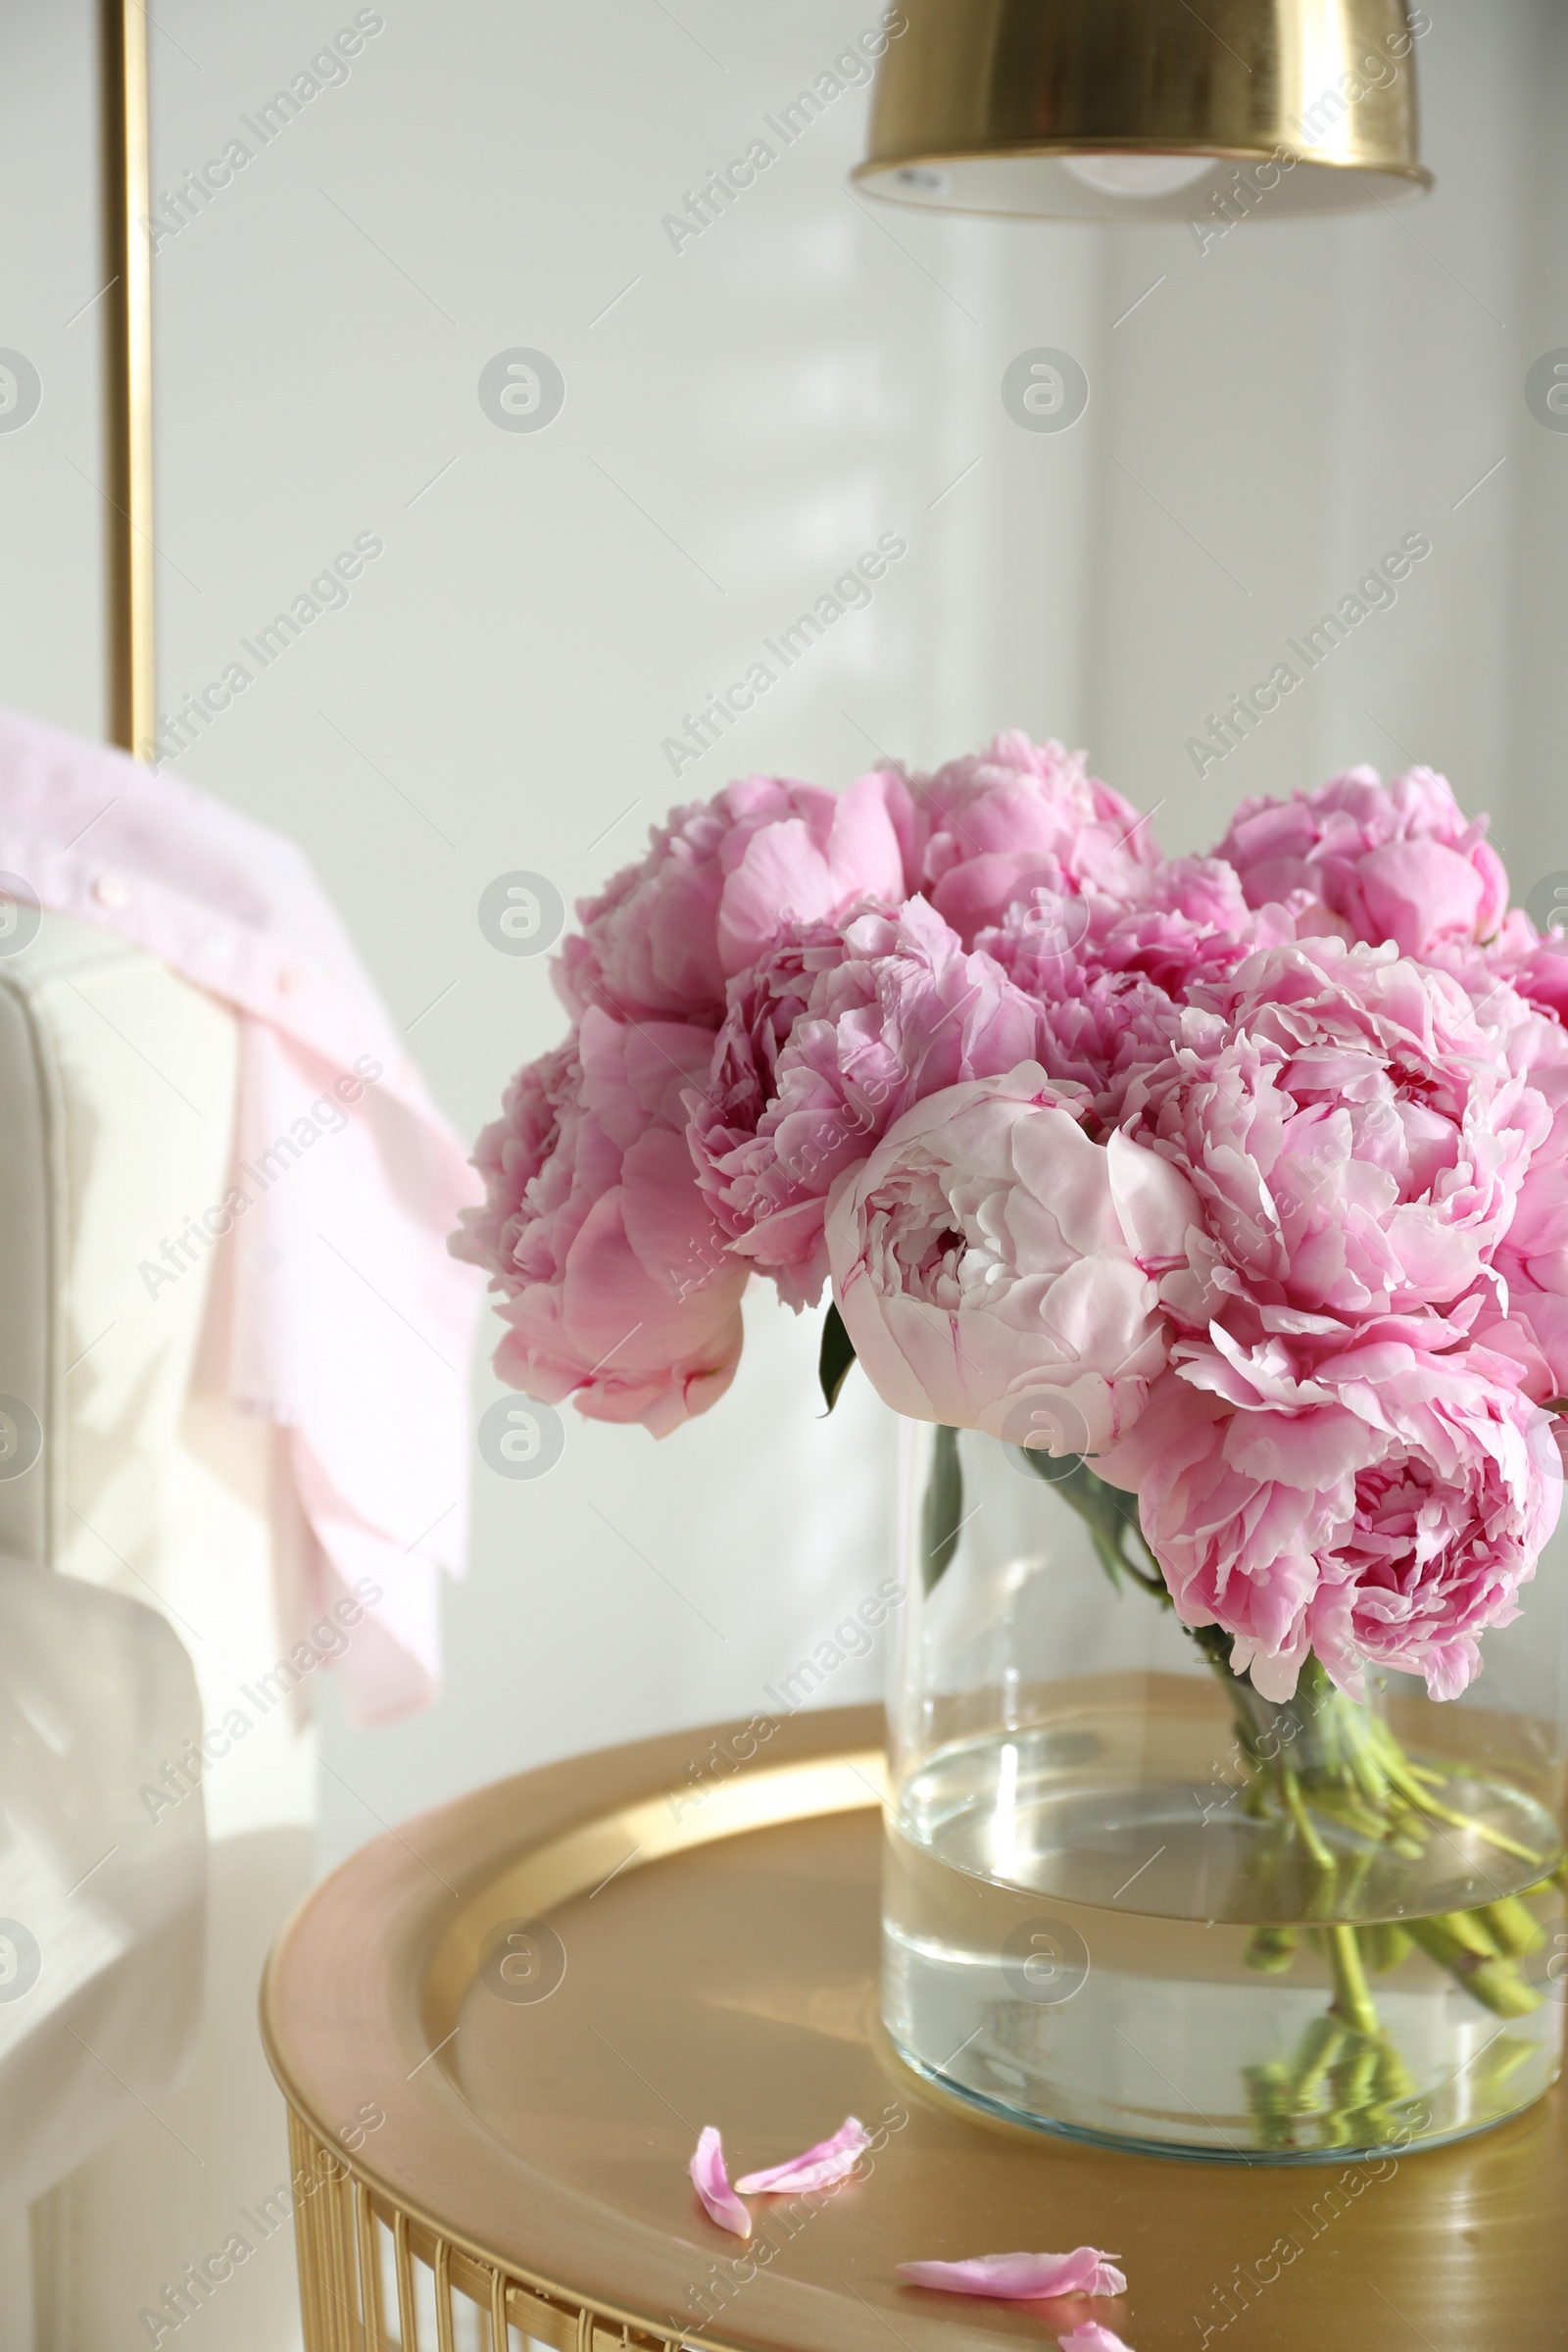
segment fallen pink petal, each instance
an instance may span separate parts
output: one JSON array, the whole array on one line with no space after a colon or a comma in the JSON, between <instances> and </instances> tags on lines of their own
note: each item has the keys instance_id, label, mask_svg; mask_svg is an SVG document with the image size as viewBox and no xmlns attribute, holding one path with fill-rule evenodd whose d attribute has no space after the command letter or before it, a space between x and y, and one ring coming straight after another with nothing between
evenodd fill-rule
<instances>
[{"instance_id":1,"label":"fallen pink petal","mask_svg":"<svg viewBox=\"0 0 1568 2352\"><path fill-rule=\"evenodd\" d=\"M1132 2352L1132 2348L1115 2332L1097 2323L1088 2322L1058 2338L1059 2352Z\"/></svg>"},{"instance_id":2,"label":"fallen pink petal","mask_svg":"<svg viewBox=\"0 0 1568 2352\"><path fill-rule=\"evenodd\" d=\"M720 2134L716 2128L707 2127L702 2132L689 2168L694 2186L710 2216L717 2225L744 2238L750 2237L753 2226L750 2214L731 2186L725 2166Z\"/></svg>"},{"instance_id":3,"label":"fallen pink petal","mask_svg":"<svg viewBox=\"0 0 1568 2352\"><path fill-rule=\"evenodd\" d=\"M791 2193L823 2188L848 2177L870 2138L858 2119L849 2115L836 2133L780 2165L746 2175L735 2185L743 2193Z\"/></svg>"},{"instance_id":4,"label":"fallen pink petal","mask_svg":"<svg viewBox=\"0 0 1568 2352\"><path fill-rule=\"evenodd\" d=\"M1018 2300L1047 2299L1070 2294L1118 2295L1126 2291L1126 2279L1110 2256L1085 2245L1067 2254L1017 2252L977 2257L956 2262L917 2262L898 2266L898 2277L907 2283L946 2292ZM1073 2352L1102 2352L1115 2341L1107 2335L1103 2347L1085 2339Z\"/></svg>"}]
</instances>

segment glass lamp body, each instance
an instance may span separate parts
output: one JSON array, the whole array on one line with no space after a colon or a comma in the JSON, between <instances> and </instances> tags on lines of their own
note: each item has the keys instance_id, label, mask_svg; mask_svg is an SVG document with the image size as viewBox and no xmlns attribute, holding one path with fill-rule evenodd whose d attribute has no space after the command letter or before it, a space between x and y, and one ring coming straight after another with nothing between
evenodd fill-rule
<instances>
[{"instance_id":1,"label":"glass lamp body","mask_svg":"<svg viewBox=\"0 0 1568 2352\"><path fill-rule=\"evenodd\" d=\"M1345 1698L1314 1666L1288 1706L1270 1706L1209 1655L1153 1592L1109 1575L1057 1479L1069 1467L982 1436L903 1425L900 1524L906 1589L889 1703L890 1784L884 1903L883 2020L902 2056L938 2087L1010 2120L1085 2139L1224 2160L1320 2161L1442 2142L1485 2128L1540 2098L1560 2071L1568 1966L1562 1896L1568 1547L1561 1538L1543 1560L1516 1624L1484 1637L1484 1672L1459 1700L1435 1703L1413 1677L1369 1673L1365 1705ZM1351 1788L1352 1766L1384 1796Z\"/></svg>"}]
</instances>

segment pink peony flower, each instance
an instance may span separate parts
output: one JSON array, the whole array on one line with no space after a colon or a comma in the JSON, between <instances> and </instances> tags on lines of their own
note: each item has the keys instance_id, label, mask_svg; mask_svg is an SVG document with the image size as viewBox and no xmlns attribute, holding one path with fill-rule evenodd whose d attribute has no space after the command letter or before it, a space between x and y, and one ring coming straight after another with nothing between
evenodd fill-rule
<instances>
[{"instance_id":1,"label":"pink peony flower","mask_svg":"<svg viewBox=\"0 0 1568 2352\"><path fill-rule=\"evenodd\" d=\"M1185 1624L1218 1624L1233 1636L1232 1665L1274 1701L1290 1697L1309 1649L1351 1695L1362 1696L1361 1660L1424 1677L1433 1697L1454 1697L1479 1670L1478 1634L1518 1615L1515 1597L1556 1523L1562 1480L1549 1419L1524 1396L1511 1361L1478 1347L1439 1356L1372 1329L1304 1371L1288 1342L1272 1337L1245 1350L1216 1324L1208 1340L1177 1347L1178 1364L1157 1384L1136 1428L1095 1462L1108 1482L1139 1494L1141 1521Z\"/></svg>"},{"instance_id":2,"label":"pink peony flower","mask_svg":"<svg viewBox=\"0 0 1568 2352\"><path fill-rule=\"evenodd\" d=\"M1182 1004L1141 974L1077 970L1070 975L1070 992L1041 1005L1039 1059L1057 1088L1082 1089L1102 1129L1121 1126L1128 1090L1139 1084L1149 1070L1164 1063L1173 1052L1181 1021Z\"/></svg>"},{"instance_id":3,"label":"pink peony flower","mask_svg":"<svg viewBox=\"0 0 1568 2352\"><path fill-rule=\"evenodd\" d=\"M1560 1075L1548 1084L1546 1073L1568 1068L1568 940L1555 931L1543 938L1524 909L1510 910L1494 937L1480 947L1467 944L1445 950L1435 958L1463 983L1483 1018L1502 1019L1510 1032L1510 1057L1514 1067L1527 1067L1555 1104L1568 1094L1568 1084Z\"/></svg>"},{"instance_id":4,"label":"pink peony flower","mask_svg":"<svg viewBox=\"0 0 1568 2352\"><path fill-rule=\"evenodd\" d=\"M1158 1274L1183 1258L1197 1200L1166 1161L1116 1134L1102 1147L1092 1143L1038 1064L1025 1062L1004 1077L958 1084L916 1104L894 1124L867 1159L839 1178L830 1197L826 1233L836 1299L860 1362L882 1397L905 1415L1025 1441L1044 1397L1054 1408L1051 1451L1078 1451L1105 1445L1134 1421L1167 1355L1157 1289Z\"/></svg>"},{"instance_id":5,"label":"pink peony flower","mask_svg":"<svg viewBox=\"0 0 1568 2352\"><path fill-rule=\"evenodd\" d=\"M863 1158L892 1122L921 1098L973 1077L1002 1075L1036 1054L1042 1012L985 956L965 954L956 934L917 897L896 918L865 914L839 940L819 930L800 934L733 984L705 1097L692 1099L691 1147L702 1186L736 1250L772 1276L795 1306L814 1303L828 1269L823 1225L828 1192L842 1171Z\"/></svg>"},{"instance_id":6,"label":"pink peony flower","mask_svg":"<svg viewBox=\"0 0 1568 2352\"><path fill-rule=\"evenodd\" d=\"M569 1042L519 1067L506 1089L500 1117L480 1132L471 1160L486 1186L482 1203L460 1210L460 1230L448 1245L453 1255L477 1265L499 1280L514 1267L517 1245L536 1212L528 1203L528 1192L557 1147L564 1117L574 1115L580 1074L574 1034Z\"/></svg>"},{"instance_id":7,"label":"pink peony flower","mask_svg":"<svg viewBox=\"0 0 1568 2352\"><path fill-rule=\"evenodd\" d=\"M1568 1396L1568 1103L1554 1099L1548 1139L1537 1152L1519 1190L1517 1207L1494 1262L1505 1293L1506 1313L1477 1329L1476 1338L1518 1357L1529 1396L1542 1404ZM1553 1070L1533 1063L1530 1078L1554 1098L1559 1097L1568 1060L1568 1036L1557 1030L1554 1041L1561 1058Z\"/></svg>"},{"instance_id":8,"label":"pink peony flower","mask_svg":"<svg viewBox=\"0 0 1568 2352\"><path fill-rule=\"evenodd\" d=\"M1313 937L1254 954L1227 979L1196 982L1166 1059L1134 1071L1123 1091L1135 1127L1190 1180L1203 1212L1189 1228L1187 1271L1166 1276L1161 1298L1178 1331L1172 1365L1139 1425L1096 1466L1140 1494L1142 1521L1186 1623L1218 1623L1235 1637L1233 1663L1272 1698L1288 1695L1309 1647L1347 1689L1357 1690L1361 1657L1425 1677L1435 1695L1453 1695L1478 1669L1477 1633L1514 1615L1513 1595L1556 1517L1558 1462L1542 1402L1545 1368L1529 1352L1553 1326L1543 1279L1555 1271L1549 1237L1568 1225L1551 1139L1555 1104L1568 1097L1568 1041L1498 981L1468 994L1458 977L1377 948ZM1539 1238L1540 1265L1531 1273L1525 1251Z\"/></svg>"},{"instance_id":9,"label":"pink peony flower","mask_svg":"<svg viewBox=\"0 0 1568 2352\"><path fill-rule=\"evenodd\" d=\"M625 1025L591 1007L574 1049L561 1049L519 1072L507 1092L502 1117L481 1135L474 1159L486 1181L486 1203L466 1212L453 1251L485 1267L507 1301L500 1310L511 1327L497 1350L496 1368L512 1384L550 1403L570 1396L586 1417L640 1422L659 1436L716 1401L732 1378L743 1339L739 1302L748 1272L732 1260L696 1183L684 1137L683 1090L706 1074L712 1042L709 1032L671 1021Z\"/></svg>"},{"instance_id":10,"label":"pink peony flower","mask_svg":"<svg viewBox=\"0 0 1568 2352\"><path fill-rule=\"evenodd\" d=\"M1185 858L1159 862L1139 878L1136 896L1128 902L1092 896L1082 958L1090 970L1144 975L1174 998L1200 984L1221 981L1259 949L1293 942L1297 935L1296 913L1307 905L1299 894L1287 904L1249 905L1234 870L1219 858Z\"/></svg>"},{"instance_id":11,"label":"pink peony flower","mask_svg":"<svg viewBox=\"0 0 1568 2352\"><path fill-rule=\"evenodd\" d=\"M1037 747L1019 730L999 735L986 753L953 761L916 785L916 811L924 842L917 876L912 880L968 946L982 928L1000 921L1009 904L1039 887L1071 901L1092 890L1107 897L1131 898L1144 871L1158 861L1146 818L1107 786L1087 774L1083 754L1069 754L1055 740ZM1070 906L1061 915L1070 935L1080 919Z\"/></svg>"},{"instance_id":12,"label":"pink peony flower","mask_svg":"<svg viewBox=\"0 0 1568 2352\"><path fill-rule=\"evenodd\" d=\"M1365 1318L1431 1311L1440 1319L1479 1288L1510 1227L1532 1157L1550 1133L1551 1110L1528 1075L1510 1070L1508 1039L1525 1008L1499 985L1485 1021L1455 978L1380 950L1314 938L1260 952L1183 1012L1170 1059L1137 1074L1124 1096L1149 1137L1191 1180L1202 1203L1208 1238L1195 1245L1193 1288L1166 1294L1197 1329L1217 1313L1249 1341L1259 1330L1322 1336L1325 1346Z\"/></svg>"},{"instance_id":13,"label":"pink peony flower","mask_svg":"<svg viewBox=\"0 0 1568 2352\"><path fill-rule=\"evenodd\" d=\"M1258 949L1295 939L1292 911L1272 904L1256 911L1247 905L1236 873L1220 860L1186 858L1159 863L1139 876L1136 902L1087 897L1074 923L1066 921L1066 904L1043 889L1008 907L1001 924L983 931L976 942L1022 991L1040 1004L1043 1031L1038 1056L1053 1078L1083 1085L1095 1100L1096 1115L1106 1126L1122 1123L1128 1085L1140 1070L1162 1063L1173 1050L1186 994L1198 983L1223 980Z\"/></svg>"},{"instance_id":14,"label":"pink peony flower","mask_svg":"<svg viewBox=\"0 0 1568 2352\"><path fill-rule=\"evenodd\" d=\"M1490 946L1443 958L1470 993L1479 1017L1494 1035L1496 1054L1544 1101L1551 1116L1550 1134L1536 1150L1519 1190L1517 1206L1493 1262L1500 1283L1496 1310L1483 1315L1474 1332L1477 1341L1514 1356L1524 1371L1527 1393L1540 1403L1568 1395L1568 950L1558 938L1539 939L1527 915L1515 910Z\"/></svg>"},{"instance_id":15,"label":"pink peony flower","mask_svg":"<svg viewBox=\"0 0 1568 2352\"><path fill-rule=\"evenodd\" d=\"M1236 868L1250 904L1255 906L1304 890L1322 909L1321 927L1375 946L1390 940L1405 955L1425 956L1447 945L1486 940L1495 932L1507 907L1508 880L1501 860L1484 840L1486 820L1466 820L1446 778L1420 765L1383 786L1374 767L1360 766L1342 773L1317 790L1281 802L1259 799L1243 802L1217 854Z\"/></svg>"},{"instance_id":16,"label":"pink peony flower","mask_svg":"<svg viewBox=\"0 0 1568 2352\"><path fill-rule=\"evenodd\" d=\"M834 795L757 776L670 816L642 859L587 903L557 972L580 1034L517 1074L476 1152L487 1192L454 1248L490 1270L509 1327L497 1364L535 1396L662 1433L717 1398L734 1373L747 1270L763 1269L798 1307L830 1276L852 1342L880 1395L906 1415L1095 1456L1107 1478L1139 1491L1145 1526L1186 1623L1221 1625L1265 1695L1288 1696L1309 1648L1353 1691L1367 1658L1453 1696L1478 1670L1480 1632L1507 1621L1556 1515L1560 1469L1549 1403L1568 1395L1568 947L1507 910L1505 870L1440 775L1353 769L1287 802L1246 803L1215 858L1161 859L1139 814L1063 749L1013 733L913 786L878 772Z\"/></svg>"},{"instance_id":17,"label":"pink peony flower","mask_svg":"<svg viewBox=\"0 0 1568 2352\"><path fill-rule=\"evenodd\" d=\"M1522 999L1559 1023L1568 1025L1568 942L1556 933L1542 939L1523 910L1510 912L1496 940L1486 951L1486 964L1495 976L1503 978Z\"/></svg>"},{"instance_id":18,"label":"pink peony flower","mask_svg":"<svg viewBox=\"0 0 1568 2352\"><path fill-rule=\"evenodd\" d=\"M584 936L566 939L556 967L557 984L571 1012L597 1004L623 1019L671 1015L716 1026L724 1013L726 981L767 953L790 922L834 920L863 903L897 906L904 899L906 858L912 854L912 815L907 788L891 773L864 775L839 796L812 786L760 777L730 784L711 802L677 809L654 834L642 863L624 868L599 897L578 903Z\"/></svg>"}]
</instances>

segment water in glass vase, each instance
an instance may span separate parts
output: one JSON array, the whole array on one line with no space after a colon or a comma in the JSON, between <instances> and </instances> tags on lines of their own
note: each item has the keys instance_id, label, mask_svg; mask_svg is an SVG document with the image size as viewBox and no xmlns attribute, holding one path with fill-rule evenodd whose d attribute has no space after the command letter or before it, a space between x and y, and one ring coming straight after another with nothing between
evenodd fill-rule
<instances>
[{"instance_id":1,"label":"water in glass vase","mask_svg":"<svg viewBox=\"0 0 1568 2352\"><path fill-rule=\"evenodd\" d=\"M1357 1707L1310 1664L1294 1703L1271 1707L1137 1592L1083 1586L1064 1532L1027 1551L1017 1538L1040 1502L973 1449L965 1504L994 1514L991 1559L971 1534L941 1581L912 1593L896 1713L884 1898L884 2021L903 2056L930 2079L1013 2122L1126 2146L1226 2159L1312 2161L1434 2143L1479 2130L1538 2099L1560 2071L1568 1970L1556 1730L1545 1712L1432 1706L1416 1684ZM1495 1697L1542 1697L1498 1676Z\"/></svg>"},{"instance_id":2,"label":"water in glass vase","mask_svg":"<svg viewBox=\"0 0 1568 2352\"><path fill-rule=\"evenodd\" d=\"M1557 2070L1563 2013L1548 1970L1564 1951L1561 1893L1541 1880L1563 1856L1551 1818L1514 1788L1445 1775L1445 1796L1473 1822L1405 1858L1380 1849L1359 1874L1366 1843L1348 1829L1335 1836L1340 1899L1326 1904L1311 1857L1288 1849L1225 1781L1227 1718L1171 1677L1167 1690L1102 1691L1054 1725L957 1745L932 1757L907 1785L890 1829L885 1896L887 2025L907 2058L969 2097L1065 2132L1221 2157L1323 2155L1455 2136L1538 2098ZM1498 1914L1533 1960L1511 2018L1480 2002L1416 1938L1480 1907ZM1344 2016L1347 1962L1372 2012Z\"/></svg>"}]
</instances>

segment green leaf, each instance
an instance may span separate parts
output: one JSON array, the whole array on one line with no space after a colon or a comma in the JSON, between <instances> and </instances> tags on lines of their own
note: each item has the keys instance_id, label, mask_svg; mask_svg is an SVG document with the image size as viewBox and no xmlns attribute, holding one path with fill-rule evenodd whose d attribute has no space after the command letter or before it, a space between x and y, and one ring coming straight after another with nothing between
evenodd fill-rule
<instances>
[{"instance_id":1,"label":"green leaf","mask_svg":"<svg viewBox=\"0 0 1568 2352\"><path fill-rule=\"evenodd\" d=\"M828 1411L834 1407L850 1371L856 1362L856 1351L835 1302L830 1301L823 1325L818 1367L819 1381Z\"/></svg>"},{"instance_id":2,"label":"green leaf","mask_svg":"<svg viewBox=\"0 0 1568 2352\"><path fill-rule=\"evenodd\" d=\"M1115 1588L1125 1574L1168 1604L1170 1597L1143 1537L1136 1496L1100 1480L1082 1456L1066 1464L1039 1450L1025 1448L1022 1457L1044 1482L1050 1484L1085 1522L1098 1559ZM1149 1566L1142 1564L1130 1547L1135 1543Z\"/></svg>"},{"instance_id":3,"label":"green leaf","mask_svg":"<svg viewBox=\"0 0 1568 2352\"><path fill-rule=\"evenodd\" d=\"M956 1550L963 1512L963 1487L956 1429L938 1425L921 1518L922 1574L924 1592L929 1595L951 1563Z\"/></svg>"}]
</instances>

